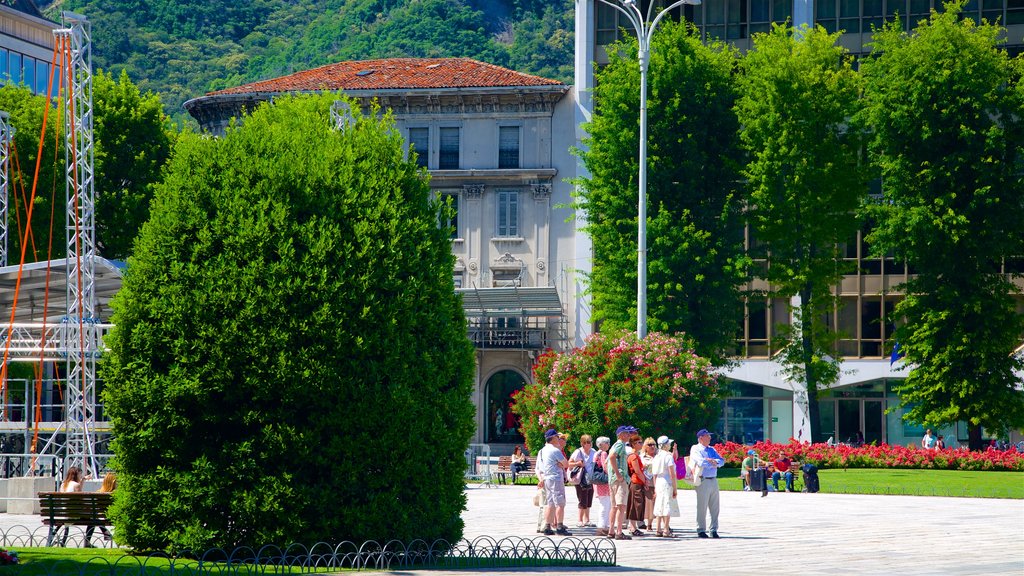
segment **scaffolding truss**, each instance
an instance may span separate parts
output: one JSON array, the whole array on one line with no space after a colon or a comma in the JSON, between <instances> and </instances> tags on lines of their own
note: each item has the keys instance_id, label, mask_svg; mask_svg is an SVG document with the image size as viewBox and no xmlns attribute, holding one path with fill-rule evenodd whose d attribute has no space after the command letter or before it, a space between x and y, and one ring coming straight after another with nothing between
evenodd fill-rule
<instances>
[{"instance_id":1,"label":"scaffolding truss","mask_svg":"<svg viewBox=\"0 0 1024 576\"><path fill-rule=\"evenodd\" d=\"M65 422L67 463L97 476L93 431L96 423L96 361L102 348L100 323L96 313L95 284L95 261L96 257L93 122L93 83L91 63L91 26L84 17L70 12L63 12L64 27L53 32L64 65L62 69L66 79L64 105L67 207L66 213L67 263L67 314L62 320L63 347L66 352L67 409Z\"/></svg>"}]
</instances>

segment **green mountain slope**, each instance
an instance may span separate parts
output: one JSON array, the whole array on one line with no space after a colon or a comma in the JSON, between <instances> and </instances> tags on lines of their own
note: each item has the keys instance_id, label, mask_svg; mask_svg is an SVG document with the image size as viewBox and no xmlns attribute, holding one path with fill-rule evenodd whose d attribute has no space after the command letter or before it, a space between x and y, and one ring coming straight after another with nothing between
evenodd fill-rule
<instances>
[{"instance_id":1,"label":"green mountain slope","mask_svg":"<svg viewBox=\"0 0 1024 576\"><path fill-rule=\"evenodd\" d=\"M123 68L140 88L160 93L170 115L180 121L186 119L181 103L209 91L286 74L337 61L389 57L469 57L571 83L573 54L573 1L559 0L553 3L536 0L59 0L41 6L53 19L59 19L60 10L71 10L85 15L92 21L94 66L117 74Z\"/></svg>"}]
</instances>

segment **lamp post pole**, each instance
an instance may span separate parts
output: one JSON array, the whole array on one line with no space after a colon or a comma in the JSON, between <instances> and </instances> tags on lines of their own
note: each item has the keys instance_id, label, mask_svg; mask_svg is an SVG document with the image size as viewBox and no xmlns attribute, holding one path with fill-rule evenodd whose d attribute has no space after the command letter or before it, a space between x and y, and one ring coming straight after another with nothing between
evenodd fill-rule
<instances>
[{"instance_id":1,"label":"lamp post pole","mask_svg":"<svg viewBox=\"0 0 1024 576\"><path fill-rule=\"evenodd\" d=\"M683 5L699 5L702 0L678 0L658 12L652 22L651 17L655 2L649 3L646 15L642 13L635 0L599 0L625 15L636 33L638 42L638 59L640 71L640 122L639 155L638 234L637 325L637 336L641 339L647 335L647 243L646 239L647 213L647 77L652 36L661 19L672 10Z\"/></svg>"}]
</instances>

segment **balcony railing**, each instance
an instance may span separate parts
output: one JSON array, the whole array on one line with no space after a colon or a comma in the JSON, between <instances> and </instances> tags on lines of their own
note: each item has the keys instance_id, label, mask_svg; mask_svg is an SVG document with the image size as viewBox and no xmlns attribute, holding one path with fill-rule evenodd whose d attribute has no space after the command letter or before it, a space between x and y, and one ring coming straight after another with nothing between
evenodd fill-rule
<instances>
[{"instance_id":1,"label":"balcony railing","mask_svg":"<svg viewBox=\"0 0 1024 576\"><path fill-rule=\"evenodd\" d=\"M471 326L468 332L469 338L477 349L512 349L533 350L550 348L548 330L543 328L521 327L499 327Z\"/></svg>"}]
</instances>

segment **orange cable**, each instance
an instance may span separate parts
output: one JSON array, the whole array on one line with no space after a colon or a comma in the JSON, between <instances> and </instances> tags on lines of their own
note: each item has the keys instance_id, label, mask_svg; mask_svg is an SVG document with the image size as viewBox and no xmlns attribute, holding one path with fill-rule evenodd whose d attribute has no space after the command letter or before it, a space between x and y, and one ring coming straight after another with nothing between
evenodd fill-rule
<instances>
[{"instance_id":1,"label":"orange cable","mask_svg":"<svg viewBox=\"0 0 1024 576\"><path fill-rule=\"evenodd\" d=\"M55 138L55 147L51 193L51 204L50 221L48 235L47 265L44 286L44 310L41 333L39 362L36 372L36 414L32 444L32 453L34 454L38 439L39 431L39 423L42 417L41 402L43 369L45 361L46 330L47 326L50 294L50 279L52 270L53 232L55 219L57 158L59 153L60 141L60 131L59 128ZM63 85L63 75L58 77L58 94L61 90ZM51 89L53 80L55 69L51 66L50 85Z\"/></svg>"},{"instance_id":2,"label":"orange cable","mask_svg":"<svg viewBox=\"0 0 1024 576\"><path fill-rule=\"evenodd\" d=\"M34 204L42 153L44 144L49 111L49 92L47 98L47 104L44 110L43 120L36 161L36 166L33 181L30 203L27 210L26 235L21 244L21 256L11 308L11 313L5 345L2 365L0 365L0 390L3 394L4 400L2 419L6 420L8 416L6 403L7 391L7 376L11 342L13 338L13 325L15 320L18 300L24 270L28 231L31 227L32 208ZM52 60L56 62L57 52L57 47L55 42Z\"/></svg>"}]
</instances>

